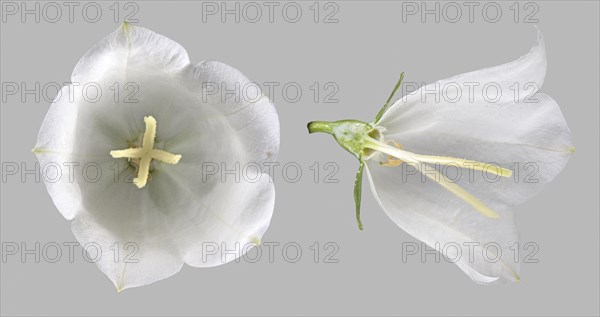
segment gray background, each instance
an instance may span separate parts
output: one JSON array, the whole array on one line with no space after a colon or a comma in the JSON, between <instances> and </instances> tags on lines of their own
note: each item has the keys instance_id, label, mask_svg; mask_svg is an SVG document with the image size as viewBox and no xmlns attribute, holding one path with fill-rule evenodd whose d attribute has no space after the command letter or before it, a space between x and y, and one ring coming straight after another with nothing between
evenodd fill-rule
<instances>
[{"instance_id":1,"label":"gray background","mask_svg":"<svg viewBox=\"0 0 600 317\"><path fill-rule=\"evenodd\" d=\"M408 81L427 82L513 60L526 53L536 41L533 24L514 22L509 2L500 2L504 14L497 24L484 21L480 10L475 11L473 24L464 15L458 23L425 21L413 15L403 24L401 3L356 1L338 2L337 24L314 23L309 2L300 2L304 15L298 23L287 23L277 9L273 24L264 15L258 23L223 23L213 16L203 23L200 2L139 2L138 23L177 41L187 49L192 62L215 58L238 68L256 82L298 82L304 90L300 102L286 103L279 88L273 97L281 120L280 163L296 162L304 169L301 180L293 184L282 179L280 167L275 174L277 195L274 216L264 241L285 243L298 242L304 253L297 263L285 262L279 246L271 264L264 256L257 264L243 261L209 269L184 268L178 275L156 283L117 294L107 277L76 253L74 264L63 258L56 263L35 263L32 256L24 263L15 255L1 265L1 314L119 315L140 314L160 315L382 314L453 315L564 314L599 315L599 241L598 168L599 6L597 2L539 1L538 24L546 39L549 65L545 83L541 90L557 100L570 127L577 150L563 172L542 193L516 210L522 240L539 244L538 263L523 264L520 284L482 286L471 282L454 264L410 258L403 264L400 243L416 241L391 222L375 202L365 181L363 204L364 231L358 231L354 218L352 190L357 161L323 135L308 135L305 127L308 120L353 118L371 121L403 70ZM113 2L100 2L105 15L96 23L84 22L76 12L73 24L64 17L57 23L22 21L13 17L1 25L1 66L3 83L68 82L75 63L96 42L117 27L108 8ZM25 183L12 176L2 185L1 214L1 242L49 243L75 241L68 223L55 208L43 185L29 177ZM30 152L49 103L12 97L1 108L2 162L23 162L32 167L36 159ZM314 82L339 84L338 103L314 102L309 86ZM310 166L315 162L322 164L334 160L339 166L338 183L327 183L314 181ZM326 252L322 250L317 264L309 247L315 242L322 244L331 241L339 245L338 263L322 263Z\"/></svg>"}]
</instances>

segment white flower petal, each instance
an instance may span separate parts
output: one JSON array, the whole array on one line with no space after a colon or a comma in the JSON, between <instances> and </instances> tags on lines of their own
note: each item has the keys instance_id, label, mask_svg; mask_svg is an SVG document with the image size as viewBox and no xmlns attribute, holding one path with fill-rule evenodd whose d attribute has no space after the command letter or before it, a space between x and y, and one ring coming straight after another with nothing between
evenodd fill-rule
<instances>
[{"instance_id":1,"label":"white flower petal","mask_svg":"<svg viewBox=\"0 0 600 317\"><path fill-rule=\"evenodd\" d=\"M511 247L519 240L512 213L486 196L478 196L500 215L499 219L488 218L475 211L472 206L458 198L438 184L426 177L423 181L420 174L403 176L403 168L382 166L375 160L368 160L367 167L371 188L381 207L394 222L412 236L443 253L450 260L458 265L470 278L479 283L490 283L499 280L519 280L519 264L515 262ZM498 245L502 253L496 253Z\"/></svg>"},{"instance_id":2,"label":"white flower petal","mask_svg":"<svg viewBox=\"0 0 600 317\"><path fill-rule=\"evenodd\" d=\"M79 189L69 179L74 176L69 168L65 169L64 162L73 162L74 158L73 148L75 143L75 134L77 123L77 107L74 107L69 101L69 93L74 87L65 85L57 95L45 117L39 132L37 142L33 151L36 155L39 161L41 167L59 165L61 172L61 177L56 181L45 181L46 187L54 203L65 218L70 220L74 217L79 207L80 195Z\"/></svg>"},{"instance_id":3,"label":"white flower petal","mask_svg":"<svg viewBox=\"0 0 600 317\"><path fill-rule=\"evenodd\" d=\"M114 73L136 72L151 73L163 72L168 73L174 73L189 65L189 60L186 50L176 42L166 37L145 28L126 23L101 40L84 55L76 65L72 75L72 82L84 83L100 81ZM125 80L130 80L126 75Z\"/></svg>"},{"instance_id":4,"label":"white flower petal","mask_svg":"<svg viewBox=\"0 0 600 317\"><path fill-rule=\"evenodd\" d=\"M248 171L247 179L256 179L256 183L244 179L232 187L230 192L223 191L211 193L210 205L205 205L200 208L197 217L190 217L191 223L180 236L180 246L186 264L197 267L208 267L220 265L233 260L243 255L256 245L260 244L262 237L269 225L271 219L274 206L275 193L273 184L267 174L252 172Z\"/></svg>"},{"instance_id":5,"label":"white flower petal","mask_svg":"<svg viewBox=\"0 0 600 317\"><path fill-rule=\"evenodd\" d=\"M46 184L58 209L69 219L74 218L72 228L80 244L97 243L105 256L116 241L121 245L132 242L139 246L138 263L124 263L107 256L101 258L97 265L113 282L118 289L144 285L167 277L179 271L184 262L194 266L212 266L222 264L242 255L248 248L242 249L246 244L259 242L268 227L273 212L275 191L270 176L250 163L275 159L279 148L279 124L274 105L264 96L255 102L206 100L196 87L202 87L203 78L215 78L219 80L248 81L240 72L224 64L214 62L191 66L184 49L171 40L139 27L130 26L118 30L104 39L81 60L74 72L73 81L91 81L104 93L97 101L86 98L82 86L74 86L73 100L66 102L62 99L55 102L42 126L35 151L41 162L55 161L59 164L75 161L80 168L68 183ZM182 156L176 165L153 160L149 181L141 190L131 183L136 171L126 158L113 158L109 151L126 149L143 133L145 116L155 117L157 124L155 148ZM115 82L122 84L127 81L136 85L135 93L126 102L123 95L116 99L112 88ZM235 170L238 175L228 175L222 179L220 170L214 175L207 175L206 164L222 169ZM205 243L218 245L219 249L207 258L202 256ZM236 245L243 251L222 261L220 255ZM92 180L80 171L81 167L91 165ZM94 174L96 166L102 173L98 178Z\"/></svg>"},{"instance_id":6,"label":"white flower petal","mask_svg":"<svg viewBox=\"0 0 600 317\"><path fill-rule=\"evenodd\" d=\"M428 104L428 110L434 112L441 108L452 108L457 112L464 107L484 107L492 104L503 105L522 101L535 93L542 85L546 72L547 63L545 46L542 34L538 31L538 42L527 54L514 61L501 65L462 74L438 81L428 85L396 101L383 115L378 124L390 128L405 126L404 130L416 127L421 127L420 122L413 122L411 116L415 113L419 114L423 109L423 104ZM496 95L496 88L499 88L500 95Z\"/></svg>"},{"instance_id":7,"label":"white flower petal","mask_svg":"<svg viewBox=\"0 0 600 317\"><path fill-rule=\"evenodd\" d=\"M267 96L263 95L258 84L251 81L238 70L221 62L213 61L204 61L195 66L188 75L192 78L191 83L193 89L203 96L208 103L218 105L217 109L227 116L234 129L238 131L244 145L250 156L250 160L259 163L274 161L279 150L279 120L274 106Z\"/></svg>"},{"instance_id":8,"label":"white flower petal","mask_svg":"<svg viewBox=\"0 0 600 317\"><path fill-rule=\"evenodd\" d=\"M185 259L188 264L201 267L218 265L236 258L223 255L223 251L237 249L237 254L241 256L253 244L259 243L270 222L274 205L274 184L266 171L268 167L262 163L274 161L279 150L279 121L274 105L261 91L259 86L252 82L238 70L226 64L214 61L205 61L190 69L187 75L189 88L202 98L203 102L212 106L223 115L239 142L239 158L229 155L218 160L214 159L205 162L219 163L221 169L239 169L242 178L230 186L229 191L214 192L215 198L211 199L212 205L204 207L202 217L195 216L194 221L202 221L206 223L203 231L191 231L188 239L189 247ZM208 245L219 241L218 250L209 257L203 256L202 250ZM211 230L220 231L218 240L210 235ZM220 148L224 144L212 142ZM236 196L236 201L232 201L231 196ZM198 168L193 164L189 164L191 168Z\"/></svg>"},{"instance_id":9,"label":"white flower petal","mask_svg":"<svg viewBox=\"0 0 600 317\"><path fill-rule=\"evenodd\" d=\"M112 281L118 292L128 288L146 285L171 276L180 271L183 265L183 261L173 240L160 236L152 238L142 232L130 235L130 238L123 238L117 235L103 223L88 214L76 216L71 225L74 235L89 255L87 261L95 262L100 270ZM132 228L132 234L136 229Z\"/></svg>"}]
</instances>

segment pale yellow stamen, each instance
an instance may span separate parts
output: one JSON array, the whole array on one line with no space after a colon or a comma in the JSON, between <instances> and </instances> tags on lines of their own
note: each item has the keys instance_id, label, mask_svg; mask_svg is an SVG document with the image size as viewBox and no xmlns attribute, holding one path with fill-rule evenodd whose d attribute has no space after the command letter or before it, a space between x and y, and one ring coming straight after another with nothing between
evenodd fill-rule
<instances>
[{"instance_id":1,"label":"pale yellow stamen","mask_svg":"<svg viewBox=\"0 0 600 317\"><path fill-rule=\"evenodd\" d=\"M162 150L154 149L154 144L157 124L155 119L151 116L146 116L144 120L146 127L143 137L142 146L141 148L132 148L121 150L110 151L111 156L115 158L124 158L135 159L138 165L138 175L133 181L138 188L141 188L145 186L149 178L150 162L154 159L171 164L177 164L181 158L181 155L176 155Z\"/></svg>"},{"instance_id":2,"label":"pale yellow stamen","mask_svg":"<svg viewBox=\"0 0 600 317\"><path fill-rule=\"evenodd\" d=\"M368 138L365 147L381 152L388 155L387 161L381 164L385 166L396 166L404 162L412 165L418 170L455 195L469 204L482 214L490 218L499 218L498 214L487 206L480 200L455 183L448 180L440 173L436 170L424 172L419 163L424 163L448 165L451 164L466 168L471 168L487 172L506 177L513 175L511 170L480 162L449 157L437 156L421 155L410 152L404 150L394 142L395 147L386 144L369 137Z\"/></svg>"},{"instance_id":3,"label":"pale yellow stamen","mask_svg":"<svg viewBox=\"0 0 600 317\"><path fill-rule=\"evenodd\" d=\"M512 177L512 170L504 168L491 164L479 162L476 161L444 156L422 155L404 151L420 162L433 164L450 165L481 171L488 173L505 177ZM382 166L395 167L403 163L403 161L391 155L387 155L386 161L380 163ZM403 150L402 145L392 140L390 143L399 150Z\"/></svg>"},{"instance_id":4,"label":"pale yellow stamen","mask_svg":"<svg viewBox=\"0 0 600 317\"><path fill-rule=\"evenodd\" d=\"M391 167L395 167L400 165L404 162L403 161L394 157L390 155L387 155L387 158L385 162L383 162L379 163L383 166ZM403 146L400 144L392 140L391 142L395 147L399 149L403 149Z\"/></svg>"},{"instance_id":5,"label":"pale yellow stamen","mask_svg":"<svg viewBox=\"0 0 600 317\"><path fill-rule=\"evenodd\" d=\"M413 154L416 159L422 162L426 163L446 165L455 165L463 168L467 168L482 171L488 173L505 177L512 177L512 170L500 167L495 165L469 160L451 157L425 155Z\"/></svg>"},{"instance_id":6,"label":"pale yellow stamen","mask_svg":"<svg viewBox=\"0 0 600 317\"><path fill-rule=\"evenodd\" d=\"M485 205L483 202L455 183L448 180L439 172L434 170L435 171L428 171L423 173L428 177L433 180L452 193L469 204L482 214L487 217L496 219L500 216L494 211ZM419 164L413 164L420 172L421 170Z\"/></svg>"}]
</instances>

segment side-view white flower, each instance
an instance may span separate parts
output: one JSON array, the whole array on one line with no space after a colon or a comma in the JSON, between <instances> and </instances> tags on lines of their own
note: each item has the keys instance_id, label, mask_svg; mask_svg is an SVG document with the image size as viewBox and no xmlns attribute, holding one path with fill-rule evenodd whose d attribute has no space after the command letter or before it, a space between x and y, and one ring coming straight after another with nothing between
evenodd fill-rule
<instances>
[{"instance_id":1,"label":"side-view white flower","mask_svg":"<svg viewBox=\"0 0 600 317\"><path fill-rule=\"evenodd\" d=\"M388 108L389 103L402 81L403 74L388 100L371 124L351 119L331 122L314 121L308 124L309 133L322 132L332 134L341 146L359 159L360 165L356 178L354 191L357 221L361 230L360 209L362 171L366 165L372 190L381 207L394 222L411 235L443 253L473 280L479 283L519 280L519 263L512 254L518 235L512 210L513 206L522 203L537 193L561 171L574 151L570 138L570 131L556 102L551 97L537 92L545 78L547 62L543 37L538 32L538 43L528 54L510 63L463 74L428 85L400 99Z\"/></svg>"},{"instance_id":2,"label":"side-view white flower","mask_svg":"<svg viewBox=\"0 0 600 317\"><path fill-rule=\"evenodd\" d=\"M42 124L34 151L42 165L54 164L63 168L60 180L46 181L46 187L55 205L65 218L72 221L72 230L81 245L90 245L99 269L108 276L118 290L145 285L168 277L178 272L184 263L196 267L211 267L233 260L259 243L270 222L274 206L275 190L270 176L258 168L246 168L244 178L217 174L207 178L205 164L231 170L249 163L260 166L262 162L275 160L279 148L279 122L275 107L259 88L236 69L220 62L210 61L191 64L185 49L174 41L144 28L125 24L103 39L83 56L74 69L71 85L63 87L51 106ZM235 249L240 250L236 256L222 251Z\"/></svg>"}]
</instances>

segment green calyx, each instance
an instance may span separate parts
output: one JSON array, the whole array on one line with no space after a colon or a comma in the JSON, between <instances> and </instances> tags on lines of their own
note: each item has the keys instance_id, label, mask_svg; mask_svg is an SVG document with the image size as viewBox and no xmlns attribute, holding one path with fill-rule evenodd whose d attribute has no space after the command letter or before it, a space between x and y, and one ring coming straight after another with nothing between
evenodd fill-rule
<instances>
[{"instance_id":1,"label":"green calyx","mask_svg":"<svg viewBox=\"0 0 600 317\"><path fill-rule=\"evenodd\" d=\"M365 137L368 136L379 139L380 135L379 131L370 124L356 120L341 120L333 122L319 121L313 121L308 124L309 133L321 132L331 134L340 146L356 157L360 160L372 153L372 150L365 148Z\"/></svg>"},{"instance_id":2,"label":"green calyx","mask_svg":"<svg viewBox=\"0 0 600 317\"><path fill-rule=\"evenodd\" d=\"M400 73L400 77L386 102L376 116L372 124L367 123L357 120L341 120L333 122L319 121L315 121L309 122L307 126L310 133L321 132L331 134L341 146L361 161L368 158L373 151L365 148L365 141L367 136L376 140L381 139L381 133L375 126L379 121L388 108L390 102L400 86L404 78L404 73Z\"/></svg>"},{"instance_id":3,"label":"green calyx","mask_svg":"<svg viewBox=\"0 0 600 317\"><path fill-rule=\"evenodd\" d=\"M362 177L365 164L364 159L367 159L374 151L365 147L366 140L370 138L381 139L381 133L370 124L356 120L341 120L336 122L313 121L308 124L309 133L323 132L333 135L338 144L354 156L358 158L360 165L356 175L354 190L354 195L356 214L356 218L359 229L363 231L363 227L360 216L360 212L362 185Z\"/></svg>"},{"instance_id":4,"label":"green calyx","mask_svg":"<svg viewBox=\"0 0 600 317\"><path fill-rule=\"evenodd\" d=\"M359 160L360 165L355 178L354 195L356 214L356 219L360 230L364 230L360 217L360 212L362 185L362 178L366 160L373 156L376 151L368 147L370 141L380 141L383 137L380 130L376 126L384 114L387 110L390 103L401 84L404 78L404 73L401 73L399 79L387 100L376 116L372 124L356 120L342 120L333 122L317 121L308 122L308 126L309 133L323 132L333 135L337 143Z\"/></svg>"},{"instance_id":5,"label":"green calyx","mask_svg":"<svg viewBox=\"0 0 600 317\"><path fill-rule=\"evenodd\" d=\"M356 218L359 229L363 231L363 226L360 217L360 212L362 185L362 178L365 161L375 152L371 149L366 147L368 140L374 139L378 140L382 138L380 131L372 125L361 121L353 120L341 120L336 122L313 121L308 124L309 133L321 132L333 135L338 144L353 155L358 158L360 165L356 175L354 190L354 198L355 202Z\"/></svg>"}]
</instances>

